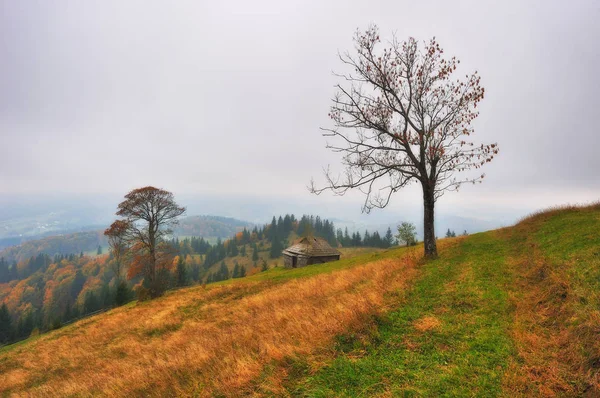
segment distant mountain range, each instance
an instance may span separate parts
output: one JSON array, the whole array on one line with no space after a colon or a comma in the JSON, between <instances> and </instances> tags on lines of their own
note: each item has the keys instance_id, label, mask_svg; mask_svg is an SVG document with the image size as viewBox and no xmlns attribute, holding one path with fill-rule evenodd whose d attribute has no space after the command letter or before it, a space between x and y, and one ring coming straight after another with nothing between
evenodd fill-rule
<instances>
[{"instance_id":1,"label":"distant mountain range","mask_svg":"<svg viewBox=\"0 0 600 398\"><path fill-rule=\"evenodd\" d=\"M174 229L174 235L179 236L194 236L208 238L227 238L231 237L245 228L249 229L253 227L252 223L232 218L226 217L205 215L201 216L191 216L183 218Z\"/></svg>"},{"instance_id":2,"label":"distant mountain range","mask_svg":"<svg viewBox=\"0 0 600 398\"><path fill-rule=\"evenodd\" d=\"M389 226L395 234L397 225L404 221L413 222L417 227L417 234L422 238L422 208L407 203L401 213L388 209L361 215L359 205L340 202L336 207L313 198L309 200L272 197L268 198L230 195L226 196L210 195L177 195L177 201L188 208L188 214L220 214L228 217L208 216L190 216L183 219L174 232L179 236L199 236L216 239L229 237L245 227L269 223L274 214L294 214L298 217L304 214L320 215L334 221L336 228L348 228L350 232L358 231L362 234L364 230L384 232ZM29 241L42 239L50 236L102 230L115 219L116 204L122 199L119 195L54 195L25 195L17 196L1 195L0 200L0 250ZM476 215L458 216L442 210L436 213L436 235L444 236L448 228L460 235L465 229L469 234L510 225L517 219L512 215L485 214L489 219L479 219ZM85 246L80 249L84 251L95 249Z\"/></svg>"},{"instance_id":3,"label":"distant mountain range","mask_svg":"<svg viewBox=\"0 0 600 398\"><path fill-rule=\"evenodd\" d=\"M19 261L27 259L40 253L44 253L53 256L59 254L65 255L83 252L91 252L97 250L98 246L105 247L107 242L103 234L105 226L96 226L92 230L82 231L85 227L76 232L51 231L39 236L32 235L0 239L0 257L8 261ZM229 238L245 228L252 228L252 223L231 218L206 215L202 216L192 216L182 218L174 230L174 236L193 236L202 237L209 240L224 239Z\"/></svg>"}]
</instances>

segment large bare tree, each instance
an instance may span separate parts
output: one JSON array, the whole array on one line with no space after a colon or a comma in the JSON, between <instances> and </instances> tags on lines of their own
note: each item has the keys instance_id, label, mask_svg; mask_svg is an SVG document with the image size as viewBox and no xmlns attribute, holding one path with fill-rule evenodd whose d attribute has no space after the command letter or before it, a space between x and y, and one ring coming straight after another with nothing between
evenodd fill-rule
<instances>
[{"instance_id":1,"label":"large bare tree","mask_svg":"<svg viewBox=\"0 0 600 398\"><path fill-rule=\"evenodd\" d=\"M363 32L358 31L355 36L355 53L340 54L340 60L353 71L345 74L336 74L343 80L337 87L329 115L335 126L331 128L324 128L324 136L335 138L335 144L328 143L327 147L343 155L344 174L334 175L328 168L325 173L327 182L323 188L311 183L311 191L317 194L329 189L342 196L350 189L357 188L365 194L363 212L387 206L393 194L411 183L419 183L422 188L424 208L424 250L427 257L437 256L434 223L435 202L445 191L458 189L461 184L481 182L485 174L457 178L456 173L481 167L498 153L498 144L478 145L469 140L474 131L471 124L478 115L477 104L484 98L484 88L480 86L480 78L476 72L454 80L453 75L460 61L455 58L444 58L442 49L434 38L422 46L412 37L402 43L394 38L381 50L378 27L372 26Z\"/></svg>"},{"instance_id":2,"label":"large bare tree","mask_svg":"<svg viewBox=\"0 0 600 398\"><path fill-rule=\"evenodd\" d=\"M173 232L169 229L176 224L178 217L185 213L185 208L178 205L175 201L173 193L149 186L133 190L125 196L125 200L118 205L117 215L123 217L126 228L123 235L133 255L133 262L129 269L129 276L141 272L144 278L144 283L148 290L151 298L160 296L164 290L164 284L161 278L161 271L172 263L173 254L168 250L169 246L164 239Z\"/></svg>"}]
</instances>

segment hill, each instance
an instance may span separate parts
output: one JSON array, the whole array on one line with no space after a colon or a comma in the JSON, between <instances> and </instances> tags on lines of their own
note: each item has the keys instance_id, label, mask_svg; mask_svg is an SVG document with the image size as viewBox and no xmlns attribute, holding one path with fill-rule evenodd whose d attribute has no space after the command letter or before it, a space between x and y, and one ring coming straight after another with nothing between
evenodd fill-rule
<instances>
[{"instance_id":1,"label":"hill","mask_svg":"<svg viewBox=\"0 0 600 398\"><path fill-rule=\"evenodd\" d=\"M83 231L68 233L56 234L49 236L38 236L33 239L20 237L6 238L0 241L0 258L4 258L8 263L23 261L42 253L51 256L85 252L95 252L99 245L106 249L107 241L103 234L104 228L88 231ZM251 228L254 224L232 218L205 215L207 216L192 216L183 218L180 223L174 231L175 236L193 236L202 237L214 242L219 238L223 239L231 237L245 228Z\"/></svg>"},{"instance_id":2,"label":"hill","mask_svg":"<svg viewBox=\"0 0 600 398\"><path fill-rule=\"evenodd\" d=\"M292 270L277 268L249 277L175 291L153 302L133 303L0 350L1 395L28 393L35 396L93 395L120 396L126 395L269 396L476 396L598 396L600 392L600 254L600 204L583 208L565 208L533 215L513 227L439 241L440 258L425 262L418 259L419 248L401 248L355 256L338 262Z\"/></svg>"},{"instance_id":3,"label":"hill","mask_svg":"<svg viewBox=\"0 0 600 398\"><path fill-rule=\"evenodd\" d=\"M74 253L96 251L99 246L107 246L107 241L100 229L95 231L81 232L50 236L40 239L28 241L0 250L0 257L9 263L25 261L40 254L45 254L52 257L56 255L66 255Z\"/></svg>"},{"instance_id":4,"label":"hill","mask_svg":"<svg viewBox=\"0 0 600 398\"><path fill-rule=\"evenodd\" d=\"M42 253L51 256L85 252L95 252L99 245L106 249L107 241L103 234L104 228L95 230L51 235L30 240L23 240L26 238L7 238L2 241L5 245L13 244L9 247L0 247L0 257L9 263L23 261ZM197 236L214 241L231 237L245 228L251 228L254 224L232 218L213 216L191 216L183 218L174 231L175 236Z\"/></svg>"},{"instance_id":5,"label":"hill","mask_svg":"<svg viewBox=\"0 0 600 398\"><path fill-rule=\"evenodd\" d=\"M219 238L224 239L232 236L246 228L251 229L254 225L248 222L226 217L203 215L201 216L191 216L183 218L173 231L176 236L193 236L216 239Z\"/></svg>"}]
</instances>

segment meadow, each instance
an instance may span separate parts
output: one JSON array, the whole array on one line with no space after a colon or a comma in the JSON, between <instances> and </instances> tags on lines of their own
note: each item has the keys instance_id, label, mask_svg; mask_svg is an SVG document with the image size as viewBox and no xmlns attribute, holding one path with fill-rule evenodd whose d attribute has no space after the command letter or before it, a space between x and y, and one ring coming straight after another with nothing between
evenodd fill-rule
<instances>
[{"instance_id":1,"label":"meadow","mask_svg":"<svg viewBox=\"0 0 600 398\"><path fill-rule=\"evenodd\" d=\"M265 368L325 349L335 336L349 329L362 327L374 316L383 312L387 306L386 294L406 288L416 271L414 258L403 248L379 254L369 253L338 262L292 270L279 268L234 282L230 280L203 287L198 286L173 292L151 302L135 303L84 320L26 342L7 347L0 351L0 372L3 376L0 393L26 393L42 396L57 396L85 394L99 394L108 396L141 395L163 396L167 394L209 396L221 394L230 396L255 390L279 393L286 373L270 374L264 383L259 380Z\"/></svg>"},{"instance_id":2,"label":"meadow","mask_svg":"<svg viewBox=\"0 0 600 398\"><path fill-rule=\"evenodd\" d=\"M289 270L280 267L245 278L178 290L151 302L133 303L0 350L0 395L57 396L73 395L136 396L305 396L310 397L433 396L600 396L600 204L586 207L566 207L532 215L513 227L462 237L439 240L440 256L434 260L422 261L420 247L361 253L357 252L341 261Z\"/></svg>"}]
</instances>

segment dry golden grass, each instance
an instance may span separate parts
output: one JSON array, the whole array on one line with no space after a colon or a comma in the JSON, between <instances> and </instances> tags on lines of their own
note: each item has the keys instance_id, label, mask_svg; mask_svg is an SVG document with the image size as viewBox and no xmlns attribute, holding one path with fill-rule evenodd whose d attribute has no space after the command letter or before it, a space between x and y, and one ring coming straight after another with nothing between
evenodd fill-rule
<instances>
[{"instance_id":1,"label":"dry golden grass","mask_svg":"<svg viewBox=\"0 0 600 398\"><path fill-rule=\"evenodd\" d=\"M555 396L558 392L569 395L577 395L572 386L579 384L582 375L571 366L571 358L579 341L571 341L566 322L570 312L563 301L567 298L568 286L562 281L566 279L555 271L548 274L548 268L542 262L533 260L536 262L523 270L524 261L518 261L513 265L520 269L524 277L519 286L520 295L513 295L512 299L515 309L515 317L512 329L512 336L516 346L520 360L511 362L504 379L505 390L527 395L540 393L544 396Z\"/></svg>"},{"instance_id":2,"label":"dry golden grass","mask_svg":"<svg viewBox=\"0 0 600 398\"><path fill-rule=\"evenodd\" d=\"M437 318L433 316L425 316L415 321L413 325L415 329L421 332L426 332L431 330L438 329L441 325L441 321Z\"/></svg>"},{"instance_id":3,"label":"dry golden grass","mask_svg":"<svg viewBox=\"0 0 600 398\"><path fill-rule=\"evenodd\" d=\"M503 379L504 390L511 396L600 396L600 311L587 306L587 299L593 300L589 291L577 292L573 280L573 270L577 258L556 263L548 259L533 238L540 223L566 212L586 214L600 210L600 202L585 207L565 206L538 212L522 220L513 230L504 232L519 235L523 240L518 254L512 257L508 267L515 275L517 283L511 293L511 300L514 306L514 322L512 328L512 336L518 352L518 360L511 361ZM570 239L562 233L561 239Z\"/></svg>"},{"instance_id":4,"label":"dry golden grass","mask_svg":"<svg viewBox=\"0 0 600 398\"><path fill-rule=\"evenodd\" d=\"M383 249L371 247L351 247L347 248L341 247L336 249L341 252L341 256L342 258L346 258L364 254L371 253L376 253L385 251L387 249Z\"/></svg>"},{"instance_id":5,"label":"dry golden grass","mask_svg":"<svg viewBox=\"0 0 600 398\"><path fill-rule=\"evenodd\" d=\"M280 379L276 372L262 381L260 377L265 367L299 355L308 356L327 346L335 335L360 327L364 320L385 310L387 293L405 288L416 273L415 259L408 257L389 258L348 269L278 284L267 282L234 283L205 289L198 287L182 290L151 302L140 303L90 318L0 354L0 395L8 394L34 396L97 395L117 397L178 395L213 396L219 394L226 396L255 395L268 390L275 394L281 393Z\"/></svg>"},{"instance_id":6,"label":"dry golden grass","mask_svg":"<svg viewBox=\"0 0 600 398\"><path fill-rule=\"evenodd\" d=\"M593 202L583 205L574 204L570 204L555 206L533 212L530 214L522 218L518 221L516 226L522 226L526 224L530 224L543 221L549 219L549 218L568 211L582 211L587 212L592 211L596 211L600 210L600 201Z\"/></svg>"}]
</instances>

